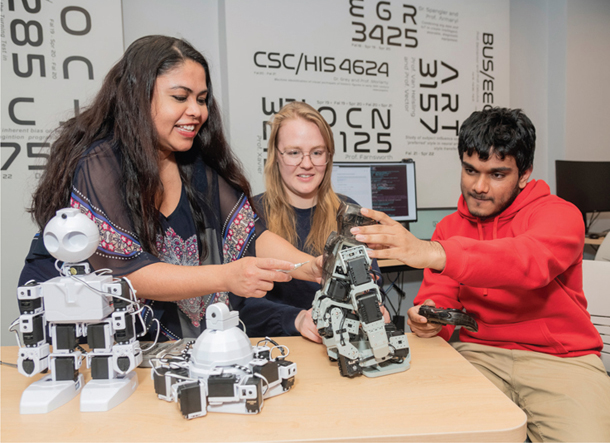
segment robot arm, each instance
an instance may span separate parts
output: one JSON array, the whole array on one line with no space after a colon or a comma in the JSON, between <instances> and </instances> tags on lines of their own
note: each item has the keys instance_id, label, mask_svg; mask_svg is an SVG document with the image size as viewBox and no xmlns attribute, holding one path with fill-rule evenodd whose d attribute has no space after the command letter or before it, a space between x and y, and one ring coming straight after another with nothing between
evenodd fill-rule
<instances>
[{"instance_id":1,"label":"robot arm","mask_svg":"<svg viewBox=\"0 0 610 443\"><path fill-rule=\"evenodd\" d=\"M44 315L43 298L40 285L35 282L30 282L25 285L18 288L18 300L20 312L19 323L19 327L24 346L20 346L18 361L18 371L23 375L30 377L48 369L49 363L50 346L46 341L46 320Z\"/></svg>"}]
</instances>

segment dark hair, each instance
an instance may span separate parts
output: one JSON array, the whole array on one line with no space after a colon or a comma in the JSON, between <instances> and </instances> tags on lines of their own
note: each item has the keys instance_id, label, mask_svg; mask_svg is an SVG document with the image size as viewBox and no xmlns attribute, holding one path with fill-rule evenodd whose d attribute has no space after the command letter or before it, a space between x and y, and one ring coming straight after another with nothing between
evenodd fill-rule
<instances>
[{"instance_id":1,"label":"dark hair","mask_svg":"<svg viewBox=\"0 0 610 443\"><path fill-rule=\"evenodd\" d=\"M492 153L502 159L509 155L515 158L520 176L533 165L536 138L535 129L530 120L520 109L496 108L473 112L462 124L459 133L458 150L461 161L465 152L470 157L475 151L481 160L486 161Z\"/></svg>"},{"instance_id":2,"label":"dark hair","mask_svg":"<svg viewBox=\"0 0 610 443\"><path fill-rule=\"evenodd\" d=\"M190 184L196 158L200 157L232 186L250 196L250 187L243 173L241 165L232 152L224 136L220 111L214 97L207 60L186 41L166 36L152 35L138 39L130 45L121 59L108 73L97 96L86 110L66 122L57 129L57 139L53 142L46 169L33 196L33 204L30 210L41 231L57 210L69 205L73 176L82 154L95 141L111 137L122 154L122 174L124 198L140 242L145 250L157 255L156 235L160 230L156 198L162 190L158 167L158 138L151 114L151 102L157 77L174 69L189 60L199 63L206 71L208 117L194 140L193 146L188 152L175 154L202 246L202 257L207 254L204 232L203 203Z\"/></svg>"}]
</instances>

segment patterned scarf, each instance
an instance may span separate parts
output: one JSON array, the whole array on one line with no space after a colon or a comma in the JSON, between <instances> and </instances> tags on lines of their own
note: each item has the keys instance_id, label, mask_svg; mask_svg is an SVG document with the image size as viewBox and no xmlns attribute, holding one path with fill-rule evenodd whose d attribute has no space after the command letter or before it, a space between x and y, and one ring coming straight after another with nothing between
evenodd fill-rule
<instances>
[{"instance_id":1,"label":"patterned scarf","mask_svg":"<svg viewBox=\"0 0 610 443\"><path fill-rule=\"evenodd\" d=\"M242 257L254 238L256 217L246 197L243 193L223 225L223 248L222 252L224 265ZM195 327L199 327L206 310L209 305L220 302L229 305L229 292L219 292L198 297L181 300L176 302L178 306L188 317ZM161 254L169 258L169 262L180 257L172 257L174 251L184 250L186 252L179 261L180 265L195 266L200 264L198 260L197 241L195 236L187 240L184 245L179 245L175 237L181 240L174 232L174 239L168 229L165 237L160 244L158 239L157 245Z\"/></svg>"}]
</instances>

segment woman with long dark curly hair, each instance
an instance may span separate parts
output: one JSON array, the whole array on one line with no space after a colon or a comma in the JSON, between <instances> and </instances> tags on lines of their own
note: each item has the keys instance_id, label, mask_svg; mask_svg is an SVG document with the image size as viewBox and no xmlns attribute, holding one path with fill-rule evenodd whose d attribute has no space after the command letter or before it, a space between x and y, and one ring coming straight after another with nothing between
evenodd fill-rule
<instances>
[{"instance_id":1,"label":"woman with long dark curly hair","mask_svg":"<svg viewBox=\"0 0 610 443\"><path fill-rule=\"evenodd\" d=\"M94 270L109 268L115 275L129 277L140 299L146 299L161 322L161 331L167 338L196 337L205 327L205 308L213 302L228 302L230 293L245 297L260 297L273 287L273 282L291 280L290 274L277 271L291 269L292 263L311 261L291 274L305 280L317 280L321 271L314 260L264 228L250 207L250 187L238 162L226 141L205 58L186 41L166 36L148 36L135 41L108 74L99 93L87 109L62 125L57 131L45 172L34 194L31 212L41 231L57 210L69 206L78 208L96 222L101 236L100 246L89 261ZM20 279L20 285L31 279L41 282L57 276L54 261L36 235Z\"/></svg>"}]
</instances>

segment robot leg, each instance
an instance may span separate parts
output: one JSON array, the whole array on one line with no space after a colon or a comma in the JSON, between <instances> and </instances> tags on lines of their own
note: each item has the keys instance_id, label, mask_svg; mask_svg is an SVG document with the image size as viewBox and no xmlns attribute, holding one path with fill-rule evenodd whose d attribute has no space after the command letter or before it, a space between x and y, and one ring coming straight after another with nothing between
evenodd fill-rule
<instances>
[{"instance_id":1,"label":"robot leg","mask_svg":"<svg viewBox=\"0 0 610 443\"><path fill-rule=\"evenodd\" d=\"M184 418L190 419L206 415L208 406L207 395L207 383L202 379L196 380L190 379L188 368L182 367L170 368L170 363L165 362L158 366L151 367L151 376L153 380L155 392L159 398L169 402L175 401L179 403L180 410Z\"/></svg>"},{"instance_id":2,"label":"robot leg","mask_svg":"<svg viewBox=\"0 0 610 443\"><path fill-rule=\"evenodd\" d=\"M352 377L362 374L362 368L360 365L360 352L352 343L350 339L350 333L354 335L358 334L359 321L347 318L349 311L343 308L333 307L330 313L330 321L333 335L336 346L338 357L338 363L340 374L345 377Z\"/></svg>"},{"instance_id":3,"label":"robot leg","mask_svg":"<svg viewBox=\"0 0 610 443\"><path fill-rule=\"evenodd\" d=\"M175 395L179 404L181 412L184 418L190 419L206 415L208 403L206 393L206 386L203 380L196 381L187 381L178 383L174 385Z\"/></svg>"},{"instance_id":4,"label":"robot leg","mask_svg":"<svg viewBox=\"0 0 610 443\"><path fill-rule=\"evenodd\" d=\"M379 305L380 297L374 290L369 293L361 296L357 298L358 308L358 313L362 321L363 330L367 337L370 346L376 361L379 362L386 360L389 356L390 352L389 345L382 313Z\"/></svg>"},{"instance_id":5,"label":"robot leg","mask_svg":"<svg viewBox=\"0 0 610 443\"><path fill-rule=\"evenodd\" d=\"M88 341L91 351L87 356L87 363L91 368L92 379L83 389L81 396L81 411L88 412L96 412L109 410L126 400L135 390L138 385L138 379L134 369L142 362L142 352L133 332L135 323L134 314L126 311L115 311L112 316L99 323L88 325L87 330ZM115 343L115 338L124 339L128 342Z\"/></svg>"},{"instance_id":6,"label":"robot leg","mask_svg":"<svg viewBox=\"0 0 610 443\"><path fill-rule=\"evenodd\" d=\"M74 351L77 335L80 328L75 324L51 324L51 336L53 340L53 352L48 357L49 361L48 365L51 373L43 378L33 383L23 392L20 404L20 414L28 414L47 413L61 406L71 400L81 391L85 379L79 372L82 362L82 355L80 351Z\"/></svg>"}]
</instances>

